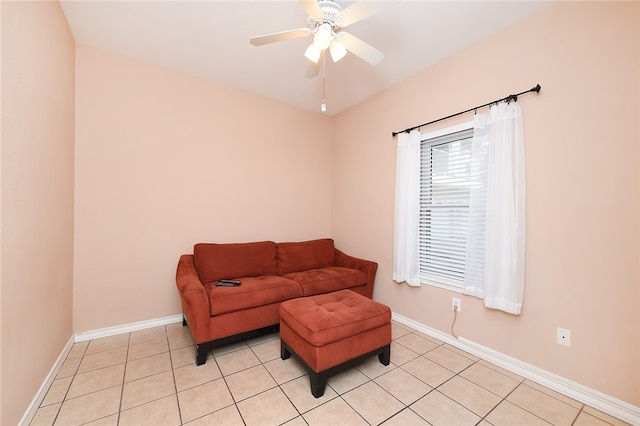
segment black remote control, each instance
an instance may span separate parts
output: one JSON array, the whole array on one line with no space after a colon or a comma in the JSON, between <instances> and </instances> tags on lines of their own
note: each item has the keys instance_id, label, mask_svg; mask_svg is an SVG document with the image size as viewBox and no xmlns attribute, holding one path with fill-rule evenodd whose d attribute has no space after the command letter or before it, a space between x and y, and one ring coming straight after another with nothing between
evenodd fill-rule
<instances>
[{"instance_id":1,"label":"black remote control","mask_svg":"<svg viewBox=\"0 0 640 426\"><path fill-rule=\"evenodd\" d=\"M220 280L216 282L216 286L220 286L231 287L239 286L241 283L240 281L226 280Z\"/></svg>"}]
</instances>

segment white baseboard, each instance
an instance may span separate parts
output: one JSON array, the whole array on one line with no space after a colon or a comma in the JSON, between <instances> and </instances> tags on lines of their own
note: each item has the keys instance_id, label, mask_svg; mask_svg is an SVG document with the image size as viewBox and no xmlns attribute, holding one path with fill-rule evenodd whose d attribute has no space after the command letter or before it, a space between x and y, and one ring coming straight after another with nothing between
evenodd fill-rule
<instances>
[{"instance_id":1,"label":"white baseboard","mask_svg":"<svg viewBox=\"0 0 640 426\"><path fill-rule=\"evenodd\" d=\"M73 336L71 337L65 346L36 394L34 398L28 407L18 425L29 425L31 422L51 386L74 344Z\"/></svg>"},{"instance_id":2,"label":"white baseboard","mask_svg":"<svg viewBox=\"0 0 640 426\"><path fill-rule=\"evenodd\" d=\"M397 314L393 312L392 319L397 322L458 348L553 390L561 393L580 402L624 421L632 425L640 425L640 407L636 406L547 371L461 337L457 338Z\"/></svg>"},{"instance_id":3,"label":"white baseboard","mask_svg":"<svg viewBox=\"0 0 640 426\"><path fill-rule=\"evenodd\" d=\"M393 320L451 345L533 381L570 397L589 406L627 422L632 425L640 425L640 407L638 407L552 373L483 346L464 338L456 338L400 315L393 313ZM19 425L28 425L32 420L72 347L74 343L181 322L183 318L181 314L80 333L73 335L63 350L20 421Z\"/></svg>"},{"instance_id":4,"label":"white baseboard","mask_svg":"<svg viewBox=\"0 0 640 426\"><path fill-rule=\"evenodd\" d=\"M80 342L131 332L156 327L181 322L183 318L182 314L176 315L149 320L126 324L118 326L104 328L86 332L76 333L74 337L74 342Z\"/></svg>"},{"instance_id":5,"label":"white baseboard","mask_svg":"<svg viewBox=\"0 0 640 426\"><path fill-rule=\"evenodd\" d=\"M74 343L86 341L150 328L181 322L183 318L182 314L171 316L106 328L86 332L78 333L72 336L56 361L19 423L20 426L25 425L29 425L45 397L48 391L74 344Z\"/></svg>"}]
</instances>

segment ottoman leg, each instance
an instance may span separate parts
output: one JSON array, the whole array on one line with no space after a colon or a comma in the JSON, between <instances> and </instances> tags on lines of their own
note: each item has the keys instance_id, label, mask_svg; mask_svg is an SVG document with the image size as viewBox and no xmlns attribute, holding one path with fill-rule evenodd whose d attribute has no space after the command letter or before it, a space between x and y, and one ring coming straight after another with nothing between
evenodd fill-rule
<instances>
[{"instance_id":1,"label":"ottoman leg","mask_svg":"<svg viewBox=\"0 0 640 426\"><path fill-rule=\"evenodd\" d=\"M379 360L383 365L388 366L390 362L390 344L389 344L384 347L382 352L378 355Z\"/></svg>"},{"instance_id":2,"label":"ottoman leg","mask_svg":"<svg viewBox=\"0 0 640 426\"><path fill-rule=\"evenodd\" d=\"M291 354L287 347L285 343L281 339L281 359L284 360L290 358Z\"/></svg>"},{"instance_id":3,"label":"ottoman leg","mask_svg":"<svg viewBox=\"0 0 640 426\"><path fill-rule=\"evenodd\" d=\"M328 376L326 373L326 371L324 372L317 373L311 370L309 374L310 378L311 393L315 398L319 398L323 396L325 389Z\"/></svg>"}]
</instances>

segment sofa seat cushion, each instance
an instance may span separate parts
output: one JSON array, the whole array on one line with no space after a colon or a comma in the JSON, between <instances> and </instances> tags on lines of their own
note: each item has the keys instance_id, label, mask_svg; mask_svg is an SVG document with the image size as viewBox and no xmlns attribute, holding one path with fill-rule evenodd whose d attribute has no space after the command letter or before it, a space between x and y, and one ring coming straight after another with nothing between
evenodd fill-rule
<instances>
[{"instance_id":1,"label":"sofa seat cushion","mask_svg":"<svg viewBox=\"0 0 640 426\"><path fill-rule=\"evenodd\" d=\"M331 266L322 268L289 273L282 276L286 278L297 281L301 285L304 296L326 293L367 284L367 276L361 271L354 269L342 267Z\"/></svg>"},{"instance_id":2,"label":"sofa seat cushion","mask_svg":"<svg viewBox=\"0 0 640 426\"><path fill-rule=\"evenodd\" d=\"M334 240L327 238L300 242L285 242L276 244L276 260L278 275L284 275L292 272L303 271L335 265L335 255Z\"/></svg>"},{"instance_id":3,"label":"sofa seat cushion","mask_svg":"<svg viewBox=\"0 0 640 426\"><path fill-rule=\"evenodd\" d=\"M302 289L298 282L283 277L272 275L267 276L235 278L234 279L241 282L241 286L231 287L216 286L215 282L204 284L209 298L210 315L213 316L270 304L302 296Z\"/></svg>"},{"instance_id":4,"label":"sofa seat cushion","mask_svg":"<svg viewBox=\"0 0 640 426\"><path fill-rule=\"evenodd\" d=\"M319 347L372 330L390 323L391 319L391 312L389 307L349 290L340 291L287 301L280 304L280 315L281 323L285 322L296 334L314 346Z\"/></svg>"},{"instance_id":5,"label":"sofa seat cushion","mask_svg":"<svg viewBox=\"0 0 640 426\"><path fill-rule=\"evenodd\" d=\"M197 273L202 283L214 282L223 279L232 279L236 277L241 277L269 275L276 275L276 243L271 241L260 241L262 242L239 243L199 243L194 246L194 261Z\"/></svg>"}]
</instances>

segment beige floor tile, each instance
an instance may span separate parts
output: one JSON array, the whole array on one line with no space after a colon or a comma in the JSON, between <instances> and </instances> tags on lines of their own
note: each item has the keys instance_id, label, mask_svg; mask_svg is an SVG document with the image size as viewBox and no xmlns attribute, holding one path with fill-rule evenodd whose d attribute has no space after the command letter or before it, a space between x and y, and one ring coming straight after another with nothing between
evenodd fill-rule
<instances>
[{"instance_id":1,"label":"beige floor tile","mask_svg":"<svg viewBox=\"0 0 640 426\"><path fill-rule=\"evenodd\" d=\"M238 402L277 386L277 384L263 365L257 365L257 366L226 376L225 379L228 386L235 401Z\"/></svg>"},{"instance_id":2,"label":"beige floor tile","mask_svg":"<svg viewBox=\"0 0 640 426\"><path fill-rule=\"evenodd\" d=\"M406 405L410 405L431 391L431 387L416 378L401 368L396 368L391 371L373 380L400 401Z\"/></svg>"},{"instance_id":3,"label":"beige floor tile","mask_svg":"<svg viewBox=\"0 0 640 426\"><path fill-rule=\"evenodd\" d=\"M264 364L269 372L279 385L302 376L308 372L305 369L295 358L292 357L286 360L282 360L279 358L275 359Z\"/></svg>"},{"instance_id":4,"label":"beige floor tile","mask_svg":"<svg viewBox=\"0 0 640 426\"><path fill-rule=\"evenodd\" d=\"M460 376L456 376L451 379L439 387L438 391L452 399L481 417L483 417L500 402L502 398L491 392Z\"/></svg>"},{"instance_id":5,"label":"beige floor tile","mask_svg":"<svg viewBox=\"0 0 640 426\"><path fill-rule=\"evenodd\" d=\"M279 387L275 387L260 394L239 402L237 406L242 417L247 426L258 425L272 425L281 424L293 419L299 414L295 408L283 392Z\"/></svg>"},{"instance_id":6,"label":"beige floor tile","mask_svg":"<svg viewBox=\"0 0 640 426\"><path fill-rule=\"evenodd\" d=\"M449 344L444 344L443 346L452 351L469 359L475 362L476 362L480 360L480 358L476 356L457 348Z\"/></svg>"},{"instance_id":7,"label":"beige floor tile","mask_svg":"<svg viewBox=\"0 0 640 426\"><path fill-rule=\"evenodd\" d=\"M481 418L464 407L435 390L430 393L410 406L410 408L427 421L434 426L459 426L476 425Z\"/></svg>"},{"instance_id":8,"label":"beige floor tile","mask_svg":"<svg viewBox=\"0 0 640 426\"><path fill-rule=\"evenodd\" d=\"M171 395L175 392L175 386L172 372L168 371L125 383L122 394L122 402L121 409L124 410Z\"/></svg>"},{"instance_id":9,"label":"beige floor tile","mask_svg":"<svg viewBox=\"0 0 640 426\"><path fill-rule=\"evenodd\" d=\"M67 354L67 359L81 357L85 354L87 348L90 342L88 341L84 341L86 342L79 342L74 344L71 349L68 355Z\"/></svg>"},{"instance_id":10,"label":"beige floor tile","mask_svg":"<svg viewBox=\"0 0 640 426\"><path fill-rule=\"evenodd\" d=\"M579 413L579 414L572 426L609 426L612 424L605 421L583 411Z\"/></svg>"},{"instance_id":11,"label":"beige floor tile","mask_svg":"<svg viewBox=\"0 0 640 426\"><path fill-rule=\"evenodd\" d=\"M120 413L119 426L156 426L160 425L167 426L179 426L181 423L176 394L170 396L137 406L131 409L125 410Z\"/></svg>"},{"instance_id":12,"label":"beige floor tile","mask_svg":"<svg viewBox=\"0 0 640 426\"><path fill-rule=\"evenodd\" d=\"M396 339L407 334L413 332L400 324L394 323L392 321L392 339Z\"/></svg>"},{"instance_id":13,"label":"beige floor tile","mask_svg":"<svg viewBox=\"0 0 640 426\"><path fill-rule=\"evenodd\" d=\"M496 365L485 360L479 360L477 363L484 366L496 371L515 380L519 382L523 382L524 378L510 371Z\"/></svg>"},{"instance_id":14,"label":"beige floor tile","mask_svg":"<svg viewBox=\"0 0 640 426\"><path fill-rule=\"evenodd\" d=\"M436 345L439 346L444 344L444 342L436 338L426 334L419 331L415 331L414 333L418 336L426 339L430 341Z\"/></svg>"},{"instance_id":15,"label":"beige floor tile","mask_svg":"<svg viewBox=\"0 0 640 426\"><path fill-rule=\"evenodd\" d=\"M319 398L316 398L312 395L308 376L304 376L281 385L282 389L298 411L303 414L308 411L338 396L336 392L329 386L326 387L323 396Z\"/></svg>"},{"instance_id":16,"label":"beige floor tile","mask_svg":"<svg viewBox=\"0 0 640 426\"><path fill-rule=\"evenodd\" d=\"M454 373L447 369L428 359L421 356L405 364L401 368L432 387L436 387L453 377Z\"/></svg>"},{"instance_id":17,"label":"beige floor tile","mask_svg":"<svg viewBox=\"0 0 640 426\"><path fill-rule=\"evenodd\" d=\"M226 345L216 348L212 350L214 357L216 357L244 349L246 349L249 347L245 341L235 343Z\"/></svg>"},{"instance_id":18,"label":"beige floor tile","mask_svg":"<svg viewBox=\"0 0 640 426\"><path fill-rule=\"evenodd\" d=\"M386 366L380 362L378 356L374 356L359 364L355 367L372 380L373 379L390 371L397 366L391 363Z\"/></svg>"},{"instance_id":19,"label":"beige floor tile","mask_svg":"<svg viewBox=\"0 0 640 426\"><path fill-rule=\"evenodd\" d=\"M409 408L406 408L394 416L381 424L387 426L429 426L428 422L422 418Z\"/></svg>"},{"instance_id":20,"label":"beige floor tile","mask_svg":"<svg viewBox=\"0 0 640 426\"><path fill-rule=\"evenodd\" d=\"M474 363L474 361L450 349L451 347L444 345L442 345L424 354L425 357L452 371L459 374L460 372Z\"/></svg>"},{"instance_id":21,"label":"beige floor tile","mask_svg":"<svg viewBox=\"0 0 640 426\"><path fill-rule=\"evenodd\" d=\"M307 424L303 417L301 416L299 416L283 424L283 426L307 426Z\"/></svg>"},{"instance_id":22,"label":"beige floor tile","mask_svg":"<svg viewBox=\"0 0 640 426\"><path fill-rule=\"evenodd\" d=\"M31 426L49 426L53 425L57 415L62 403L60 402L39 408L36 412L33 418L29 424Z\"/></svg>"},{"instance_id":23,"label":"beige floor tile","mask_svg":"<svg viewBox=\"0 0 640 426\"><path fill-rule=\"evenodd\" d=\"M191 364L195 365L195 346L189 346L174 350L170 351L171 361L174 368L178 368L187 365ZM212 358L211 354L208 356Z\"/></svg>"},{"instance_id":24,"label":"beige floor tile","mask_svg":"<svg viewBox=\"0 0 640 426\"><path fill-rule=\"evenodd\" d=\"M91 354L86 354L83 358L78 368L77 373L82 373L123 363L126 361L127 351L127 347L121 347L119 348L111 349Z\"/></svg>"},{"instance_id":25,"label":"beige floor tile","mask_svg":"<svg viewBox=\"0 0 640 426\"><path fill-rule=\"evenodd\" d=\"M54 380L41 404L41 407L47 406L55 403L59 403L63 401L66 395L72 381L73 377L67 377L63 378Z\"/></svg>"},{"instance_id":26,"label":"beige floor tile","mask_svg":"<svg viewBox=\"0 0 640 426\"><path fill-rule=\"evenodd\" d=\"M583 412L588 414L599 419L603 420L608 423L615 426L627 426L627 423L608 414L604 413L589 406L583 406ZM638 423L640 424L640 419L638 419Z\"/></svg>"},{"instance_id":27,"label":"beige floor tile","mask_svg":"<svg viewBox=\"0 0 640 426\"><path fill-rule=\"evenodd\" d=\"M62 365L56 376L57 379L73 376L77 371L80 364L82 360L82 356L78 356L80 357L67 358Z\"/></svg>"},{"instance_id":28,"label":"beige floor tile","mask_svg":"<svg viewBox=\"0 0 640 426\"><path fill-rule=\"evenodd\" d=\"M269 333L263 335L252 338L246 341L247 345L251 347L275 340L280 341L280 339L277 333Z\"/></svg>"},{"instance_id":29,"label":"beige floor tile","mask_svg":"<svg viewBox=\"0 0 640 426\"><path fill-rule=\"evenodd\" d=\"M154 355L159 353L168 352L169 349L167 339L159 339L155 340L151 340L146 342L130 345L128 352L127 360L130 361Z\"/></svg>"},{"instance_id":30,"label":"beige floor tile","mask_svg":"<svg viewBox=\"0 0 640 426\"><path fill-rule=\"evenodd\" d=\"M549 423L529 412L505 400L503 401L493 410L486 416L486 420L495 426L520 426L524 425L529 426L549 426Z\"/></svg>"},{"instance_id":31,"label":"beige floor tile","mask_svg":"<svg viewBox=\"0 0 640 426\"><path fill-rule=\"evenodd\" d=\"M260 361L264 363L281 357L281 347L280 340L273 340L262 343L250 346L251 348Z\"/></svg>"},{"instance_id":32,"label":"beige floor tile","mask_svg":"<svg viewBox=\"0 0 640 426\"><path fill-rule=\"evenodd\" d=\"M337 397L304 414L303 417L310 426L320 426L343 425L356 426L360 425L367 426L368 424L362 417L341 398Z\"/></svg>"},{"instance_id":33,"label":"beige floor tile","mask_svg":"<svg viewBox=\"0 0 640 426\"><path fill-rule=\"evenodd\" d=\"M185 423L212 413L233 404L233 399L223 378L186 390L178 393L178 400L183 423Z\"/></svg>"},{"instance_id":34,"label":"beige floor tile","mask_svg":"<svg viewBox=\"0 0 640 426\"><path fill-rule=\"evenodd\" d=\"M237 372L260 364L259 360L248 346L245 345L244 349L237 350L233 352L224 354L219 356L214 356L224 376L229 375Z\"/></svg>"},{"instance_id":35,"label":"beige floor tile","mask_svg":"<svg viewBox=\"0 0 640 426\"><path fill-rule=\"evenodd\" d=\"M189 347L194 345L194 342L190 333L186 332L187 333L178 333L168 334L168 340L170 349L173 350L185 347Z\"/></svg>"},{"instance_id":36,"label":"beige floor tile","mask_svg":"<svg viewBox=\"0 0 640 426\"><path fill-rule=\"evenodd\" d=\"M119 385L121 386L123 382L125 363L120 364L75 375L67 393L66 398L73 398L93 392Z\"/></svg>"},{"instance_id":37,"label":"beige floor tile","mask_svg":"<svg viewBox=\"0 0 640 426\"><path fill-rule=\"evenodd\" d=\"M191 363L185 366L174 369L174 374L176 386L178 392L215 380L222 377L222 375L216 363L212 361L196 367L195 363Z\"/></svg>"},{"instance_id":38,"label":"beige floor tile","mask_svg":"<svg viewBox=\"0 0 640 426\"><path fill-rule=\"evenodd\" d=\"M356 368L351 368L333 376L329 377L327 383L336 393L340 395L349 391L365 383L370 380L366 375Z\"/></svg>"},{"instance_id":39,"label":"beige floor tile","mask_svg":"<svg viewBox=\"0 0 640 426\"><path fill-rule=\"evenodd\" d=\"M214 412L185 424L189 426L210 426L214 425L235 426L244 426L244 423L236 406L232 405Z\"/></svg>"},{"instance_id":40,"label":"beige floor tile","mask_svg":"<svg viewBox=\"0 0 640 426\"><path fill-rule=\"evenodd\" d=\"M370 381L342 395L342 398L364 418L368 423L376 425L388 419L406 407L402 403L374 382Z\"/></svg>"},{"instance_id":41,"label":"beige floor tile","mask_svg":"<svg viewBox=\"0 0 640 426\"><path fill-rule=\"evenodd\" d=\"M178 392L218 379L223 376L221 375L220 370L215 362L208 362L203 365L197 365L193 363L174 369L173 372L175 379Z\"/></svg>"},{"instance_id":42,"label":"beige floor tile","mask_svg":"<svg viewBox=\"0 0 640 426\"><path fill-rule=\"evenodd\" d=\"M576 418L580 410L579 409L546 394L525 384L520 384L507 398L508 401L555 425L570 425Z\"/></svg>"},{"instance_id":43,"label":"beige floor tile","mask_svg":"<svg viewBox=\"0 0 640 426\"><path fill-rule=\"evenodd\" d=\"M390 359L392 363L398 366L402 365L418 357L419 354L400 344L392 340L391 346Z\"/></svg>"},{"instance_id":44,"label":"beige floor tile","mask_svg":"<svg viewBox=\"0 0 640 426\"><path fill-rule=\"evenodd\" d=\"M167 334L165 326L161 326L157 327L135 331L130 333L130 338L129 345L137 344L142 343L153 340L158 340L167 339Z\"/></svg>"},{"instance_id":45,"label":"beige floor tile","mask_svg":"<svg viewBox=\"0 0 640 426\"><path fill-rule=\"evenodd\" d=\"M125 382L131 381L157 374L162 372L171 370L172 367L169 353L165 352L151 356L131 361L128 362L126 366L125 378Z\"/></svg>"},{"instance_id":46,"label":"beige floor tile","mask_svg":"<svg viewBox=\"0 0 640 426\"><path fill-rule=\"evenodd\" d=\"M394 340L395 342L404 346L420 355L434 349L439 345L428 339L422 336L415 333L410 333Z\"/></svg>"},{"instance_id":47,"label":"beige floor tile","mask_svg":"<svg viewBox=\"0 0 640 426\"><path fill-rule=\"evenodd\" d=\"M480 363L476 363L460 373L460 376L504 398L520 384L520 382L509 376L503 374Z\"/></svg>"},{"instance_id":48,"label":"beige floor tile","mask_svg":"<svg viewBox=\"0 0 640 426\"><path fill-rule=\"evenodd\" d=\"M127 346L129 342L129 333L121 334L102 338L91 340L88 345L86 350L85 355L91 354L108 350Z\"/></svg>"},{"instance_id":49,"label":"beige floor tile","mask_svg":"<svg viewBox=\"0 0 640 426\"><path fill-rule=\"evenodd\" d=\"M121 386L117 386L110 388L95 392L75 398L65 400L60 409L55 425L70 426L84 424L117 413L119 407L121 391Z\"/></svg>"},{"instance_id":50,"label":"beige floor tile","mask_svg":"<svg viewBox=\"0 0 640 426\"><path fill-rule=\"evenodd\" d=\"M118 426L118 424L119 414L113 414L84 424L83 426Z\"/></svg>"},{"instance_id":51,"label":"beige floor tile","mask_svg":"<svg viewBox=\"0 0 640 426\"><path fill-rule=\"evenodd\" d=\"M182 333L187 332L185 333L189 333L189 330L188 326L183 326L182 320L174 323L166 325L165 328L168 335L171 334Z\"/></svg>"},{"instance_id":52,"label":"beige floor tile","mask_svg":"<svg viewBox=\"0 0 640 426\"><path fill-rule=\"evenodd\" d=\"M561 401L578 409L583 409L583 404L565 395L559 393L539 384L527 379L524 382L524 384L545 394L551 397Z\"/></svg>"}]
</instances>

